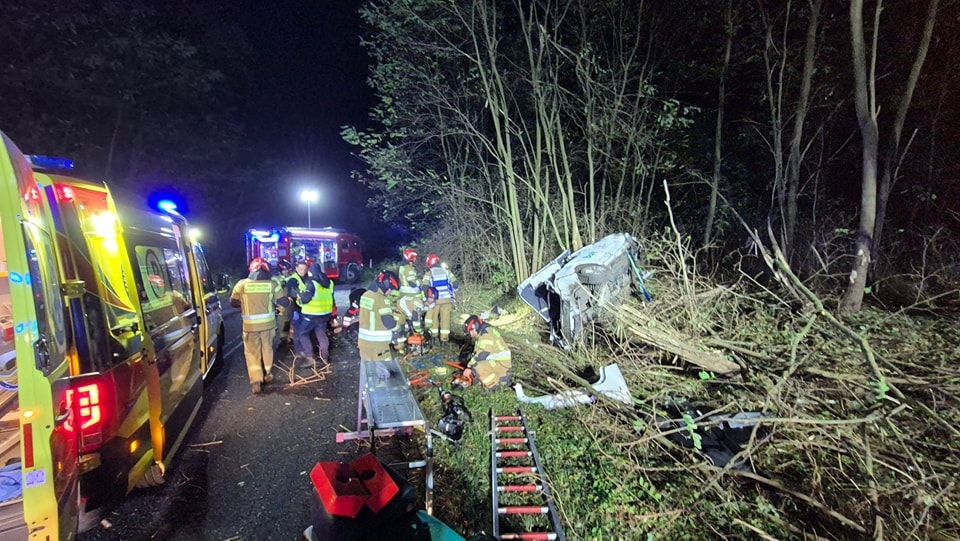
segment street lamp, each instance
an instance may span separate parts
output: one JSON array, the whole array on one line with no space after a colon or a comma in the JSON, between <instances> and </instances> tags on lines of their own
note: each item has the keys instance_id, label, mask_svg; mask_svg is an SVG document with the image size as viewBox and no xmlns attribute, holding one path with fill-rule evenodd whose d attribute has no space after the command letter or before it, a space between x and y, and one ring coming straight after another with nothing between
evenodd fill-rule
<instances>
[{"instance_id":1,"label":"street lamp","mask_svg":"<svg viewBox=\"0 0 960 541\"><path fill-rule=\"evenodd\" d=\"M307 206L308 228L312 228L311 220L311 216L310 209L311 203L317 202L318 196L318 191L311 189L306 189L301 192L301 200L305 202Z\"/></svg>"}]
</instances>

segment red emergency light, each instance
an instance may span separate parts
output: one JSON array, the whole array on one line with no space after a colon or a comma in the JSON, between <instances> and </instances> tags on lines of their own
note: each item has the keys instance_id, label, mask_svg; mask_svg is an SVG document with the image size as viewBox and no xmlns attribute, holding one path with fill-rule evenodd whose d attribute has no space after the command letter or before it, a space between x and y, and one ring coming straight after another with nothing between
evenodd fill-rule
<instances>
[{"instance_id":1,"label":"red emergency light","mask_svg":"<svg viewBox=\"0 0 960 541\"><path fill-rule=\"evenodd\" d=\"M72 417L64 425L67 430L79 432L80 452L85 453L97 449L110 435L106 433L111 425L110 419L114 414L112 403L111 385L108 376L100 374L92 374L71 378L71 387L66 391L67 404L72 410Z\"/></svg>"}]
</instances>

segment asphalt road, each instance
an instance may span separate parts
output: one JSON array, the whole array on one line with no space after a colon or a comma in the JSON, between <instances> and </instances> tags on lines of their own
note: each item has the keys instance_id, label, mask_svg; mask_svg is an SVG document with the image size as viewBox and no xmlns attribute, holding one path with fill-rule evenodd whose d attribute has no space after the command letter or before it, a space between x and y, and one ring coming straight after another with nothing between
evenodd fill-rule
<instances>
[{"instance_id":1,"label":"asphalt road","mask_svg":"<svg viewBox=\"0 0 960 541\"><path fill-rule=\"evenodd\" d=\"M166 475L166 483L156 488L134 490L119 506L106 513L102 525L80 535L80 541L135 540L297 540L309 523L312 488L308 473L317 461L351 460L366 451L357 442L335 443L336 433L355 429L359 357L354 334L341 334L331 339L331 373L324 379L291 386L285 373L277 371L275 381L264 386L261 396L251 395L242 353L239 314L224 302L227 335L225 363L204 391L204 402L193 426ZM337 305L345 310L349 287L337 291ZM292 354L285 350L277 359L289 365ZM297 376L312 376L308 369L298 369Z\"/></svg>"}]
</instances>

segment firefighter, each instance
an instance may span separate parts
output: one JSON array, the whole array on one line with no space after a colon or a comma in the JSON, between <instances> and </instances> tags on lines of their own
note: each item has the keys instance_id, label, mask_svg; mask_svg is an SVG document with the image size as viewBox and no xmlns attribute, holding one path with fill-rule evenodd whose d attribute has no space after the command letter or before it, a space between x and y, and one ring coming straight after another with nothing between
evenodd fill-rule
<instances>
[{"instance_id":1,"label":"firefighter","mask_svg":"<svg viewBox=\"0 0 960 541\"><path fill-rule=\"evenodd\" d=\"M270 383L273 379L272 371L274 350L273 339L276 329L276 306L283 306L285 300L275 288L270 273L269 264L259 256L250 263L250 275L236 284L230 296L230 305L241 310L242 318L242 338L249 381L254 395L261 393L261 383Z\"/></svg>"},{"instance_id":2,"label":"firefighter","mask_svg":"<svg viewBox=\"0 0 960 541\"><path fill-rule=\"evenodd\" d=\"M428 332L428 336L435 336L434 329L438 321L438 313L439 309L436 302L438 296L437 289L431 286L426 288L425 287L423 304L424 308L424 317L423 326Z\"/></svg>"},{"instance_id":3,"label":"firefighter","mask_svg":"<svg viewBox=\"0 0 960 541\"><path fill-rule=\"evenodd\" d=\"M421 317L421 313L424 309L422 301L423 297L419 285L419 278L415 265L418 255L415 250L408 248L403 251L402 255L406 263L400 267L398 277L400 281L399 294L395 301L395 311L398 327L402 335L409 331L416 333L422 333L423 329ZM398 343L398 351L403 352L403 340Z\"/></svg>"},{"instance_id":4,"label":"firefighter","mask_svg":"<svg viewBox=\"0 0 960 541\"><path fill-rule=\"evenodd\" d=\"M395 273L386 270L381 272L360 299L358 342L361 363L373 363L373 370L367 365L364 370L368 377L389 378L389 372L381 361L392 360L391 344L397 342L397 323L387 295L399 288L399 279Z\"/></svg>"},{"instance_id":5,"label":"firefighter","mask_svg":"<svg viewBox=\"0 0 960 541\"><path fill-rule=\"evenodd\" d=\"M433 286L437 291L437 315L433 320L431 331L433 335L438 337L441 344L449 343L452 308L455 303L455 290L458 284L454 275L444 267L436 254L430 253L426 259L427 271L420 285L425 289Z\"/></svg>"},{"instance_id":6,"label":"firefighter","mask_svg":"<svg viewBox=\"0 0 960 541\"><path fill-rule=\"evenodd\" d=\"M316 337L321 362L326 364L329 358L329 340L326 333L329 321L334 310L334 283L323 271L320 263L314 263L310 268L308 276L302 280L304 286L298 295L298 302L301 308L299 323L295 329L296 352L305 358L300 366L309 367L315 366L316 362L313 356L313 345L311 341L311 334Z\"/></svg>"},{"instance_id":7,"label":"firefighter","mask_svg":"<svg viewBox=\"0 0 960 541\"><path fill-rule=\"evenodd\" d=\"M292 344L292 329L291 322L292 310L289 309L289 302L287 307L280 310L277 327L276 337L274 341L275 349L282 344ZM281 292L281 296L287 297L287 283L291 278L294 269L288 260L280 259L277 264L278 275L273 276L275 283L275 287Z\"/></svg>"},{"instance_id":8,"label":"firefighter","mask_svg":"<svg viewBox=\"0 0 960 541\"><path fill-rule=\"evenodd\" d=\"M492 389L502 385L509 385L512 378L512 370L511 351L499 331L476 315L472 315L464 322L463 329L475 342L474 352L467 364L463 374L474 381L479 380L485 388Z\"/></svg>"},{"instance_id":9,"label":"firefighter","mask_svg":"<svg viewBox=\"0 0 960 541\"><path fill-rule=\"evenodd\" d=\"M345 329L349 329L354 323L358 322L358 318L360 307L360 300L362 296L367 290L363 288L353 288L349 295L349 301L350 305L344 314L341 321L341 328Z\"/></svg>"}]
</instances>

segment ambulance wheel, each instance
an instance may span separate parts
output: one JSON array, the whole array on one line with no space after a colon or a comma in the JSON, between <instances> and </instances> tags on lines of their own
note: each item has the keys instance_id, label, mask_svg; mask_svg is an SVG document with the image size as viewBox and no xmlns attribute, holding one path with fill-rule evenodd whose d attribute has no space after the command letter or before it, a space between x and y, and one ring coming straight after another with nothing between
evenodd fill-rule
<instances>
[{"instance_id":1,"label":"ambulance wheel","mask_svg":"<svg viewBox=\"0 0 960 541\"><path fill-rule=\"evenodd\" d=\"M137 482L136 486L139 488L151 488L165 483L165 480L159 466L155 464L150 467L142 478Z\"/></svg>"},{"instance_id":2,"label":"ambulance wheel","mask_svg":"<svg viewBox=\"0 0 960 541\"><path fill-rule=\"evenodd\" d=\"M359 281L361 274L360 269L358 265L354 263L349 263L351 264L346 265L345 270L342 274L343 278L346 283L355 283Z\"/></svg>"},{"instance_id":3,"label":"ambulance wheel","mask_svg":"<svg viewBox=\"0 0 960 541\"><path fill-rule=\"evenodd\" d=\"M78 496L78 520L77 531L80 533L87 531L99 526L101 519L103 507L98 507L91 510L86 509L86 505L84 499Z\"/></svg>"}]
</instances>

